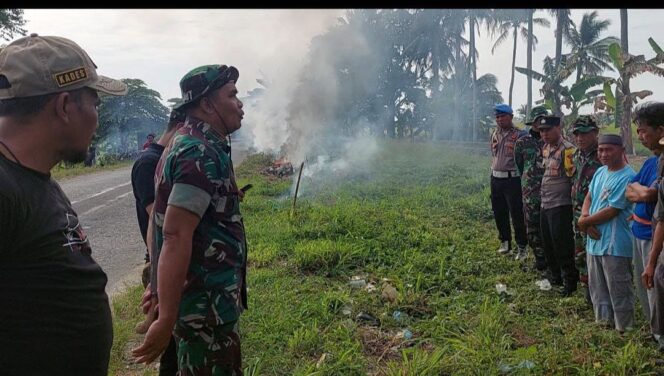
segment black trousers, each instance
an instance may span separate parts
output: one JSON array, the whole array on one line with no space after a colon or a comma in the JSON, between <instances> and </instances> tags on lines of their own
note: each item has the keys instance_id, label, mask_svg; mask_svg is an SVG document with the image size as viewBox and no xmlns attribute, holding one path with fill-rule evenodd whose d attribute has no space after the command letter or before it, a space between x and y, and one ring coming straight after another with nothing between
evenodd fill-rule
<instances>
[{"instance_id":1,"label":"black trousers","mask_svg":"<svg viewBox=\"0 0 664 376\"><path fill-rule=\"evenodd\" d=\"M571 204L562 206L541 210L541 227L542 243L547 264L552 278L558 280L562 279L565 285L571 285L575 286L579 278L579 274L574 262L574 251L575 249L573 227L573 210Z\"/></svg>"},{"instance_id":2,"label":"black trousers","mask_svg":"<svg viewBox=\"0 0 664 376\"><path fill-rule=\"evenodd\" d=\"M511 239L510 216L514 227L515 239L517 244L522 247L526 247L527 243L527 236L523 213L523 209L521 185L520 177L500 178L496 178L491 176L491 202L495 220L501 242L508 241L511 248Z\"/></svg>"},{"instance_id":3,"label":"black trousers","mask_svg":"<svg viewBox=\"0 0 664 376\"><path fill-rule=\"evenodd\" d=\"M160 359L159 376L176 376L178 369L176 346L175 340L173 334L171 336L168 347L162 355Z\"/></svg>"}]
</instances>

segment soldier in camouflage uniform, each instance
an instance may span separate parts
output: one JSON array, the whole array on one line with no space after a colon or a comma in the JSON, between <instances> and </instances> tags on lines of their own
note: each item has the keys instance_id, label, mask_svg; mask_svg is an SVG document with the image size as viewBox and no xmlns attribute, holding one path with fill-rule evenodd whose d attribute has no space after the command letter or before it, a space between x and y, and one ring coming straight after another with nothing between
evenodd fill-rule
<instances>
[{"instance_id":1,"label":"soldier in camouflage uniform","mask_svg":"<svg viewBox=\"0 0 664 376\"><path fill-rule=\"evenodd\" d=\"M540 271L546 271L546 261L542 247L540 231L540 206L541 202L540 189L544 170L542 158L542 148L544 143L539 134L538 125L534 122L541 117L550 115L549 111L543 106L537 106L532 109L525 124L531 127L528 135L517 140L515 146L515 163L518 171L521 175L521 180L524 215L526 223L528 242L535 256L535 268ZM516 260L525 260L526 253L517 253Z\"/></svg>"},{"instance_id":2,"label":"soldier in camouflage uniform","mask_svg":"<svg viewBox=\"0 0 664 376\"><path fill-rule=\"evenodd\" d=\"M158 183L155 200L153 223L156 249L160 249L159 264L156 281L159 306L159 317L149 328L143 344L133 352L139 362L150 362L160 354L166 346L172 329L177 339L177 348L179 375L242 375L240 344L238 321L241 313L246 307L246 270L247 250L244 227L238 204L243 194L237 187L226 137L240 128L243 115L242 102L238 99L235 84L239 75L237 69L223 65L207 65L191 70L180 82L183 104L178 107L187 114L186 122L178 131L169 148L160 161L161 169L157 174Z\"/></svg>"},{"instance_id":3,"label":"soldier in camouflage uniform","mask_svg":"<svg viewBox=\"0 0 664 376\"><path fill-rule=\"evenodd\" d=\"M575 263L579 273L580 282L587 288L588 284L588 279L586 263L586 251L585 247L586 243L587 235L578 230L578 221L581 215L581 211L585 197L588 192L590 183L597 169L602 166L597 154L597 145L599 130L595 120L589 115L580 115L571 126L575 139L577 149L573 155L574 174L572 178L572 194L574 213L575 255ZM588 292L586 288L586 298L589 299Z\"/></svg>"}]
</instances>

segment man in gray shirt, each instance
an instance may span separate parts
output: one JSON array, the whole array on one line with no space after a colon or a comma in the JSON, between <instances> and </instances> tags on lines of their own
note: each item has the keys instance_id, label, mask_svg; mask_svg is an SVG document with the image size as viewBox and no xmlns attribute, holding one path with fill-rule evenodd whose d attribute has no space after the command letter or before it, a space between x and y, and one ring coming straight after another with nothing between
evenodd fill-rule
<instances>
[{"instance_id":1,"label":"man in gray shirt","mask_svg":"<svg viewBox=\"0 0 664 376\"><path fill-rule=\"evenodd\" d=\"M501 254L509 254L511 250L510 216L511 216L519 255L525 255L526 251L527 241L522 202L522 196L520 175L517 171L514 156L514 152L516 141L525 134L514 127L512 120L513 116L512 108L505 104L497 104L495 108L495 118L498 126L491 136L492 166L491 186L491 199L492 207L501 245L497 251Z\"/></svg>"},{"instance_id":2,"label":"man in gray shirt","mask_svg":"<svg viewBox=\"0 0 664 376\"><path fill-rule=\"evenodd\" d=\"M552 284L557 285L563 284L562 296L569 296L576 290L579 275L574 263L574 254L573 213L571 193L572 179L574 168L572 157L576 149L574 145L561 136L561 118L553 116L548 116L539 119L539 128L542 139L545 143L542 151L545 170L541 187L541 227L542 241L549 272L548 278Z\"/></svg>"}]
</instances>

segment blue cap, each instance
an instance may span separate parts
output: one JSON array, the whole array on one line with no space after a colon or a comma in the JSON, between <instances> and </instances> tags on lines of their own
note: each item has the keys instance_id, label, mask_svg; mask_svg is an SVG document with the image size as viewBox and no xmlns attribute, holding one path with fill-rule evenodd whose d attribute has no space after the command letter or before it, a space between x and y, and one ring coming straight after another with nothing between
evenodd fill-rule
<instances>
[{"instance_id":1,"label":"blue cap","mask_svg":"<svg viewBox=\"0 0 664 376\"><path fill-rule=\"evenodd\" d=\"M496 115L501 114L508 114L512 115L513 114L513 110L512 109L509 105L503 103L501 104L497 104L494 109Z\"/></svg>"}]
</instances>

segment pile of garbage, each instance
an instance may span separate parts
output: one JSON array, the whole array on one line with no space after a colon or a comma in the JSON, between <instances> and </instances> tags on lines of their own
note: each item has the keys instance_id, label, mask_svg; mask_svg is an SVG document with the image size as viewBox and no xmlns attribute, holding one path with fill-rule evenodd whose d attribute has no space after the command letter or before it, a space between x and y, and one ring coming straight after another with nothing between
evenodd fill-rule
<instances>
[{"instance_id":1,"label":"pile of garbage","mask_svg":"<svg viewBox=\"0 0 664 376\"><path fill-rule=\"evenodd\" d=\"M293 175L294 172L293 165L284 158L282 158L277 160L270 166L264 169L261 173L265 175L271 175L279 177L284 177Z\"/></svg>"}]
</instances>

